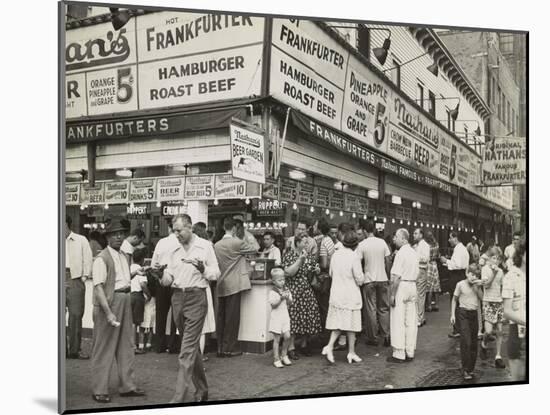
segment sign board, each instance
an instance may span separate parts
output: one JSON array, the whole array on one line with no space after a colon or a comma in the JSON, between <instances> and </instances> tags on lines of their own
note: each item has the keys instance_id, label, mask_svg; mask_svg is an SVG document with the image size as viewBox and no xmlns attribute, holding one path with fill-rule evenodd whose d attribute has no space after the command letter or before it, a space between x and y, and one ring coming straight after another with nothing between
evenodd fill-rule
<instances>
[{"instance_id":1,"label":"sign board","mask_svg":"<svg viewBox=\"0 0 550 415\"><path fill-rule=\"evenodd\" d=\"M167 201L165 202L161 202L161 215L165 217L169 217L174 216L180 214L188 214L188 203L185 201Z\"/></svg>"},{"instance_id":2,"label":"sign board","mask_svg":"<svg viewBox=\"0 0 550 415\"><path fill-rule=\"evenodd\" d=\"M299 183L298 196L298 203L310 206L313 205L314 201L314 186L306 183Z\"/></svg>"},{"instance_id":3,"label":"sign board","mask_svg":"<svg viewBox=\"0 0 550 415\"><path fill-rule=\"evenodd\" d=\"M139 205L127 206L127 218L130 219L139 220L143 220L150 219L150 215L148 211L148 205L144 204L143 205Z\"/></svg>"},{"instance_id":4,"label":"sign board","mask_svg":"<svg viewBox=\"0 0 550 415\"><path fill-rule=\"evenodd\" d=\"M130 185L129 202L151 202L155 200L156 194L156 179L138 179L130 181Z\"/></svg>"},{"instance_id":5,"label":"sign board","mask_svg":"<svg viewBox=\"0 0 550 415\"><path fill-rule=\"evenodd\" d=\"M334 209L343 210L344 208L344 193L341 191L330 190L330 208Z\"/></svg>"},{"instance_id":6,"label":"sign board","mask_svg":"<svg viewBox=\"0 0 550 415\"><path fill-rule=\"evenodd\" d=\"M194 200L207 200L213 198L214 182L214 175L202 175L200 176L187 176L185 184L185 199Z\"/></svg>"},{"instance_id":7,"label":"sign board","mask_svg":"<svg viewBox=\"0 0 550 415\"><path fill-rule=\"evenodd\" d=\"M482 184L488 186L498 186L504 184L509 184L520 185L525 184L527 179L526 160L527 151L526 146L526 139L522 137L495 138L486 144L483 152L482 173Z\"/></svg>"},{"instance_id":8,"label":"sign board","mask_svg":"<svg viewBox=\"0 0 550 415\"><path fill-rule=\"evenodd\" d=\"M266 182L262 187L262 196L263 198L272 199L279 199L279 180L267 179L266 177Z\"/></svg>"},{"instance_id":9,"label":"sign board","mask_svg":"<svg viewBox=\"0 0 550 415\"><path fill-rule=\"evenodd\" d=\"M263 199L253 201L253 208L255 211L257 217L271 217L273 216L280 217L284 216L285 211L285 207L283 203L277 200Z\"/></svg>"},{"instance_id":10,"label":"sign board","mask_svg":"<svg viewBox=\"0 0 550 415\"><path fill-rule=\"evenodd\" d=\"M105 187L103 182L97 182L93 187L87 184L83 184L81 188L81 203L85 205L101 204L105 204L105 196L104 191Z\"/></svg>"},{"instance_id":11,"label":"sign board","mask_svg":"<svg viewBox=\"0 0 550 415\"><path fill-rule=\"evenodd\" d=\"M280 196L281 200L292 202L297 202L298 198L298 182L285 178L281 178L280 185Z\"/></svg>"},{"instance_id":12,"label":"sign board","mask_svg":"<svg viewBox=\"0 0 550 415\"><path fill-rule=\"evenodd\" d=\"M246 197L246 181L238 179L228 174L226 175L216 175L215 180L214 197L218 199L229 199L242 198Z\"/></svg>"},{"instance_id":13,"label":"sign board","mask_svg":"<svg viewBox=\"0 0 550 415\"><path fill-rule=\"evenodd\" d=\"M264 138L263 134L256 129L234 123L230 124L232 175L237 178L261 184L265 184Z\"/></svg>"},{"instance_id":14,"label":"sign board","mask_svg":"<svg viewBox=\"0 0 550 415\"><path fill-rule=\"evenodd\" d=\"M157 181L157 196L156 200L161 202L170 201L180 201L184 199L185 187L185 176L180 177L158 178Z\"/></svg>"},{"instance_id":15,"label":"sign board","mask_svg":"<svg viewBox=\"0 0 550 415\"><path fill-rule=\"evenodd\" d=\"M80 183L70 183L65 185L65 196L66 204L67 206L72 205L78 205L80 201Z\"/></svg>"},{"instance_id":16,"label":"sign board","mask_svg":"<svg viewBox=\"0 0 550 415\"><path fill-rule=\"evenodd\" d=\"M315 186L315 190L314 197L314 202L315 206L323 208L327 208L330 207L330 199L331 193L330 189Z\"/></svg>"},{"instance_id":17,"label":"sign board","mask_svg":"<svg viewBox=\"0 0 550 415\"><path fill-rule=\"evenodd\" d=\"M116 204L127 203L129 199L129 195L130 181L126 180L125 181L105 182L105 202L108 204Z\"/></svg>"}]
</instances>

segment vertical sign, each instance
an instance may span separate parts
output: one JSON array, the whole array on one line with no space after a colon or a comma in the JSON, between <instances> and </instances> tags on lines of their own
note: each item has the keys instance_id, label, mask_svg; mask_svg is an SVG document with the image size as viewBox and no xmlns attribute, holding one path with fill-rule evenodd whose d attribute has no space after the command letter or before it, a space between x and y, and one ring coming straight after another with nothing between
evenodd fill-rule
<instances>
[{"instance_id":1,"label":"vertical sign","mask_svg":"<svg viewBox=\"0 0 550 415\"><path fill-rule=\"evenodd\" d=\"M257 130L232 123L230 126L231 150L232 174L234 177L257 183L264 184L265 180L264 145L264 134Z\"/></svg>"},{"instance_id":2,"label":"vertical sign","mask_svg":"<svg viewBox=\"0 0 550 415\"><path fill-rule=\"evenodd\" d=\"M508 137L504 138L495 138L486 145L483 153L482 176L483 185L498 186L502 184L512 184L521 185L526 183L526 178L527 174L526 167L526 142L525 138L513 138Z\"/></svg>"}]
</instances>

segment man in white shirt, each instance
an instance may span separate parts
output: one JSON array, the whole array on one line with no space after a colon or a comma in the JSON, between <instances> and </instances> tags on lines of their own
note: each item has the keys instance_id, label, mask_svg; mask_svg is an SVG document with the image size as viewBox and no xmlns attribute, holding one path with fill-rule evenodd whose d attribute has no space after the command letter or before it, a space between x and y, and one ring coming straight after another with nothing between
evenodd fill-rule
<instances>
[{"instance_id":1,"label":"man in white shirt","mask_svg":"<svg viewBox=\"0 0 550 415\"><path fill-rule=\"evenodd\" d=\"M175 215L172 220L173 230L178 240L180 245L171 255L162 280L162 285L173 287L172 306L174 319L182 336L179 358L179 367L175 393L170 403L179 403L193 401L206 401L208 397L208 387L199 346L200 339L207 312L207 296L206 291L209 287L209 281L216 281L220 275L220 271L212 243L193 234L191 218L187 214ZM196 396L192 399L188 396L193 384Z\"/></svg>"},{"instance_id":2,"label":"man in white shirt","mask_svg":"<svg viewBox=\"0 0 550 415\"><path fill-rule=\"evenodd\" d=\"M407 230L402 228L397 230L394 238L394 242L398 250L391 269L391 278L390 301L391 310L390 315L390 323L391 343L393 350L392 356L388 356L387 361L393 363L402 363L413 360L416 347L418 327L417 322L417 293L416 282L419 270L419 263L418 256L408 242L409 234Z\"/></svg>"},{"instance_id":3,"label":"man in white shirt","mask_svg":"<svg viewBox=\"0 0 550 415\"><path fill-rule=\"evenodd\" d=\"M179 352L178 341L176 334L176 326L173 318L170 319L170 337L168 343L166 337L166 329L168 316L171 305L172 289L170 286L158 286L156 290L155 297L156 314L155 317L155 349L157 353L164 353L168 349L172 352ZM171 221L168 225L169 231L169 235L159 240L156 244L152 258L151 264L154 269L159 270L167 266L171 255L180 245L176 237L172 232Z\"/></svg>"},{"instance_id":4,"label":"man in white shirt","mask_svg":"<svg viewBox=\"0 0 550 415\"><path fill-rule=\"evenodd\" d=\"M366 221L360 220L359 223L361 233L365 233L366 237L358 246L355 251L364 264L364 273L366 277L366 282L361 288L363 299L363 329L366 333L366 345L378 346L378 334L379 332L384 340L384 347L390 346L390 338L389 282L387 272L390 267L390 252L388 247L384 240L375 236L376 227L374 221L370 220Z\"/></svg>"},{"instance_id":5,"label":"man in white shirt","mask_svg":"<svg viewBox=\"0 0 550 415\"><path fill-rule=\"evenodd\" d=\"M94 304L93 316L94 328L91 367L93 398L96 402L105 403L110 402L109 389L109 378L113 364L116 360L118 370L120 395L126 397L144 396L144 391L138 389L134 381L133 371L134 355L134 334L131 307L130 288L131 280L129 265L125 255L120 250L123 241L129 231L127 223L124 219L115 218L108 221L105 230L108 246L96 258L93 264Z\"/></svg>"},{"instance_id":6,"label":"man in white shirt","mask_svg":"<svg viewBox=\"0 0 550 415\"><path fill-rule=\"evenodd\" d=\"M430 247L424 239L424 234L422 229L418 228L413 232L414 249L419 258L419 272L417 280L417 291L418 299L417 303L418 317L418 323L419 327L423 326L426 322L425 317L425 306L427 286L427 267L430 257Z\"/></svg>"},{"instance_id":7,"label":"man in white shirt","mask_svg":"<svg viewBox=\"0 0 550 415\"><path fill-rule=\"evenodd\" d=\"M274 245L275 237L273 233L268 231L263 234L264 249L262 252L262 257L275 260L275 266L281 266L281 255L280 251L278 247Z\"/></svg>"},{"instance_id":8,"label":"man in white shirt","mask_svg":"<svg viewBox=\"0 0 550 415\"><path fill-rule=\"evenodd\" d=\"M67 333L67 358L72 359L87 359L90 357L80 351L81 343L82 319L84 314L85 298L85 286L84 281L91 276L92 262L92 253L87 239L83 236L75 233L71 231L72 221L71 216L66 216L65 233L66 238L65 243L65 263L66 261L65 273L66 307L69 315Z\"/></svg>"},{"instance_id":9,"label":"man in white shirt","mask_svg":"<svg viewBox=\"0 0 550 415\"><path fill-rule=\"evenodd\" d=\"M452 231L449 236L448 240L451 247L453 247L453 253L450 260L444 257L441 257L442 264L447 267L449 274L449 285L451 301L456 287L456 284L465 278L465 273L470 261L469 254L466 248L459 240L458 232ZM449 335L449 337L459 337L458 322L453 325L452 331Z\"/></svg>"},{"instance_id":10,"label":"man in white shirt","mask_svg":"<svg viewBox=\"0 0 550 415\"><path fill-rule=\"evenodd\" d=\"M135 228L130 234L123 242L120 249L122 253L126 255L128 260L131 265L132 262L132 256L135 250L142 245L143 241L144 241L146 236L144 231L140 228ZM141 248L145 248L144 244Z\"/></svg>"},{"instance_id":11,"label":"man in white shirt","mask_svg":"<svg viewBox=\"0 0 550 415\"><path fill-rule=\"evenodd\" d=\"M513 259L515 252L519 245L520 244L522 235L521 232L514 232L513 237L512 243L506 247L504 252L506 269L507 268L509 271L513 263Z\"/></svg>"}]
</instances>

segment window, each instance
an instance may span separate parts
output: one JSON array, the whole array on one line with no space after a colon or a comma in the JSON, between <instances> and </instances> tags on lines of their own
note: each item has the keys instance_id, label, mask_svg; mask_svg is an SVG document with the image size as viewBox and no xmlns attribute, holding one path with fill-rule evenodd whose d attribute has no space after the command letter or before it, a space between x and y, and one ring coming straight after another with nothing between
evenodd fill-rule
<instances>
[{"instance_id":1,"label":"window","mask_svg":"<svg viewBox=\"0 0 550 415\"><path fill-rule=\"evenodd\" d=\"M435 95L433 92L429 91L429 104L428 111L435 119L436 115L436 100Z\"/></svg>"},{"instance_id":2,"label":"window","mask_svg":"<svg viewBox=\"0 0 550 415\"><path fill-rule=\"evenodd\" d=\"M417 102L423 109L424 107L424 86L420 83L418 83L417 86Z\"/></svg>"},{"instance_id":3,"label":"window","mask_svg":"<svg viewBox=\"0 0 550 415\"><path fill-rule=\"evenodd\" d=\"M400 69L400 63L397 59L393 58L392 61L391 78L392 82L399 88L400 88L401 74Z\"/></svg>"}]
</instances>

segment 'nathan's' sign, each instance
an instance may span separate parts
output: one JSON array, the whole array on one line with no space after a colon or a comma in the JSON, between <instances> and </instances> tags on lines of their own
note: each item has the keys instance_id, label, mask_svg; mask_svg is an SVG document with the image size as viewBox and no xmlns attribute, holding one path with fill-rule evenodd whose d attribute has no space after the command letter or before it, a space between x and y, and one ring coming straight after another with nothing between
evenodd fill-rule
<instances>
[{"instance_id":1,"label":"'nathan's' sign","mask_svg":"<svg viewBox=\"0 0 550 415\"><path fill-rule=\"evenodd\" d=\"M525 184L527 175L526 166L526 142L525 138L510 138L496 138L487 144L483 153L482 174L482 184L490 186L498 186L504 184L514 184L518 185Z\"/></svg>"}]
</instances>

